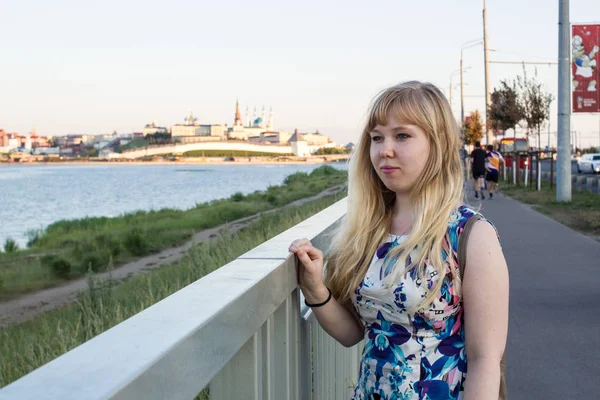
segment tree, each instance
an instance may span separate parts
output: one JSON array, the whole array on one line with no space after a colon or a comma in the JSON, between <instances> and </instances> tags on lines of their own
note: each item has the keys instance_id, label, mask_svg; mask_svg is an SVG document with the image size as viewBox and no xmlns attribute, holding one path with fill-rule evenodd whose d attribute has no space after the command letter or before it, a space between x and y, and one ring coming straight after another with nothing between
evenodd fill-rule
<instances>
[{"instance_id":1,"label":"tree","mask_svg":"<svg viewBox=\"0 0 600 400\"><path fill-rule=\"evenodd\" d=\"M523 119L523 112L518 93L516 83L503 80L500 84L500 88L494 90L491 96L491 103L489 111L489 117L492 123L492 129L496 131L513 129L516 138L516 127Z\"/></svg>"},{"instance_id":2,"label":"tree","mask_svg":"<svg viewBox=\"0 0 600 400\"><path fill-rule=\"evenodd\" d=\"M464 123L465 141L466 144L474 144L482 139L483 135L483 126L480 113L476 110L472 112L471 111L469 119Z\"/></svg>"},{"instance_id":3,"label":"tree","mask_svg":"<svg viewBox=\"0 0 600 400\"><path fill-rule=\"evenodd\" d=\"M524 68L523 77L517 78L520 91L519 96L524 119L527 124L527 137L533 135L538 137L538 149L542 148L540 135L542 126L549 119L550 105L553 99L552 94L545 92L541 84L537 80L537 69L533 78L528 78Z\"/></svg>"}]
</instances>

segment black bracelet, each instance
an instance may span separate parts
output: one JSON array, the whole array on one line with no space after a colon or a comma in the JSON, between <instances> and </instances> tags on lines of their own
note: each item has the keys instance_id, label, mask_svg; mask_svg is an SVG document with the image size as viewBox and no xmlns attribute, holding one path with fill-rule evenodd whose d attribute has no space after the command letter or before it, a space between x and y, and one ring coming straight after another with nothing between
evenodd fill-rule
<instances>
[{"instance_id":1,"label":"black bracelet","mask_svg":"<svg viewBox=\"0 0 600 400\"><path fill-rule=\"evenodd\" d=\"M328 287L327 289L329 293L328 297L324 302L316 304L309 304L306 300L304 301L306 306L311 308L320 307L326 304L330 301L332 297L332 293L330 289Z\"/></svg>"}]
</instances>

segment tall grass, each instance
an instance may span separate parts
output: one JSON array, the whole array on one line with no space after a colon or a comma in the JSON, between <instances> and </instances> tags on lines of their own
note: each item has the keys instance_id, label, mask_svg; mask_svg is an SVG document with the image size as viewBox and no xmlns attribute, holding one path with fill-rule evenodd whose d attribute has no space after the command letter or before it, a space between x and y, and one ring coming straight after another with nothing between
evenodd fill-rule
<instances>
[{"instance_id":1,"label":"tall grass","mask_svg":"<svg viewBox=\"0 0 600 400\"><path fill-rule=\"evenodd\" d=\"M245 228L233 235L225 235L214 241L202 243L192 247L186 256L175 264L135 276L118 286L110 281L100 285L92 275L88 275L89 291L81 293L77 301L71 305L43 314L28 322L15 326L0 329L0 387L4 386L130 317L231 261L267 240L302 221L325 208L341 198L343 194L323 198L298 207L289 208L276 213L266 214Z\"/></svg>"},{"instance_id":2,"label":"tall grass","mask_svg":"<svg viewBox=\"0 0 600 400\"><path fill-rule=\"evenodd\" d=\"M31 291L53 286L67 280L83 277L90 267L95 272L105 271L111 258L116 265L179 245L191 239L195 232L220 225L224 223L284 205L296 200L314 195L329 187L343 183L347 173L328 166L323 166L314 170L310 174L298 173L288 176L283 186L270 186L267 191L259 191L246 195L236 193L228 199L216 200L198 205L190 210L165 209L158 211L137 211L114 218L104 217L95 217L55 222L38 234L32 233L29 248L25 250L0 253L0 298L8 298Z\"/></svg>"}]
</instances>

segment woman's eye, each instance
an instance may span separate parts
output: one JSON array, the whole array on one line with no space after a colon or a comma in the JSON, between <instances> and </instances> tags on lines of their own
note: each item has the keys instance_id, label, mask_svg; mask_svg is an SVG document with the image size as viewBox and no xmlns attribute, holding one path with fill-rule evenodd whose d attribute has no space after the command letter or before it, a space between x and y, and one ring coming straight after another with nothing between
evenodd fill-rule
<instances>
[{"instance_id":1,"label":"woman's eye","mask_svg":"<svg viewBox=\"0 0 600 400\"><path fill-rule=\"evenodd\" d=\"M381 137L379 136L372 136L371 138L373 142L377 142L380 141Z\"/></svg>"},{"instance_id":2,"label":"woman's eye","mask_svg":"<svg viewBox=\"0 0 600 400\"><path fill-rule=\"evenodd\" d=\"M399 133L395 136L399 139L407 139L409 136L407 134L401 133Z\"/></svg>"}]
</instances>

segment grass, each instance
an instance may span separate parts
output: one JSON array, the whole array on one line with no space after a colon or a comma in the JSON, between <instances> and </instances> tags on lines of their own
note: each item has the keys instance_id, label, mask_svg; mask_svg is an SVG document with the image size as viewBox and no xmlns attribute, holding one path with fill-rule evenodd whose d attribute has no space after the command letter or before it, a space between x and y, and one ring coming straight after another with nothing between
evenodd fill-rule
<instances>
[{"instance_id":1,"label":"grass","mask_svg":"<svg viewBox=\"0 0 600 400\"><path fill-rule=\"evenodd\" d=\"M88 280L89 290L80 294L77 302L65 307L42 314L30 321L14 326L0 329L0 387L4 386L136 314L155 303L233 260L258 245L320 211L340 199L345 194L338 194L317 200L304 205L283 210L279 212L267 214L230 237L225 236L212 242L202 243L191 248L187 255L173 265L135 276L117 286L109 284L99 285L91 275ZM208 398L205 390L199 398Z\"/></svg>"},{"instance_id":2,"label":"grass","mask_svg":"<svg viewBox=\"0 0 600 400\"><path fill-rule=\"evenodd\" d=\"M278 153L260 152L252 151L230 150L232 151L224 150L196 150L183 153L183 157L230 157L228 156L237 157L269 157L290 156L294 155L290 153Z\"/></svg>"},{"instance_id":3,"label":"grass","mask_svg":"<svg viewBox=\"0 0 600 400\"><path fill-rule=\"evenodd\" d=\"M84 277L90 267L95 272L105 271L111 259L115 265L121 265L129 261L179 245L192 238L195 232L284 205L296 200L314 195L329 187L345 182L347 173L328 166L322 166L308 174L300 172L287 177L283 185L270 187L264 192L257 191L247 195L236 193L228 199L216 200L198 205L190 210L165 209L158 211L138 211L113 218L98 217L56 222L41 232L31 234L30 245L28 249L0 253L0 298L7 299L24 293L54 286L69 280Z\"/></svg>"},{"instance_id":4,"label":"grass","mask_svg":"<svg viewBox=\"0 0 600 400\"><path fill-rule=\"evenodd\" d=\"M542 185L542 189L539 193L535 189L525 188L522 186L518 187L505 183L501 183L501 189L503 193L521 202L531 205L537 210L570 227L581 232L600 239L600 195L594 194L590 192L572 192L572 201L569 203L560 203L556 202L556 197L555 186L551 189L549 183L543 181Z\"/></svg>"}]
</instances>

